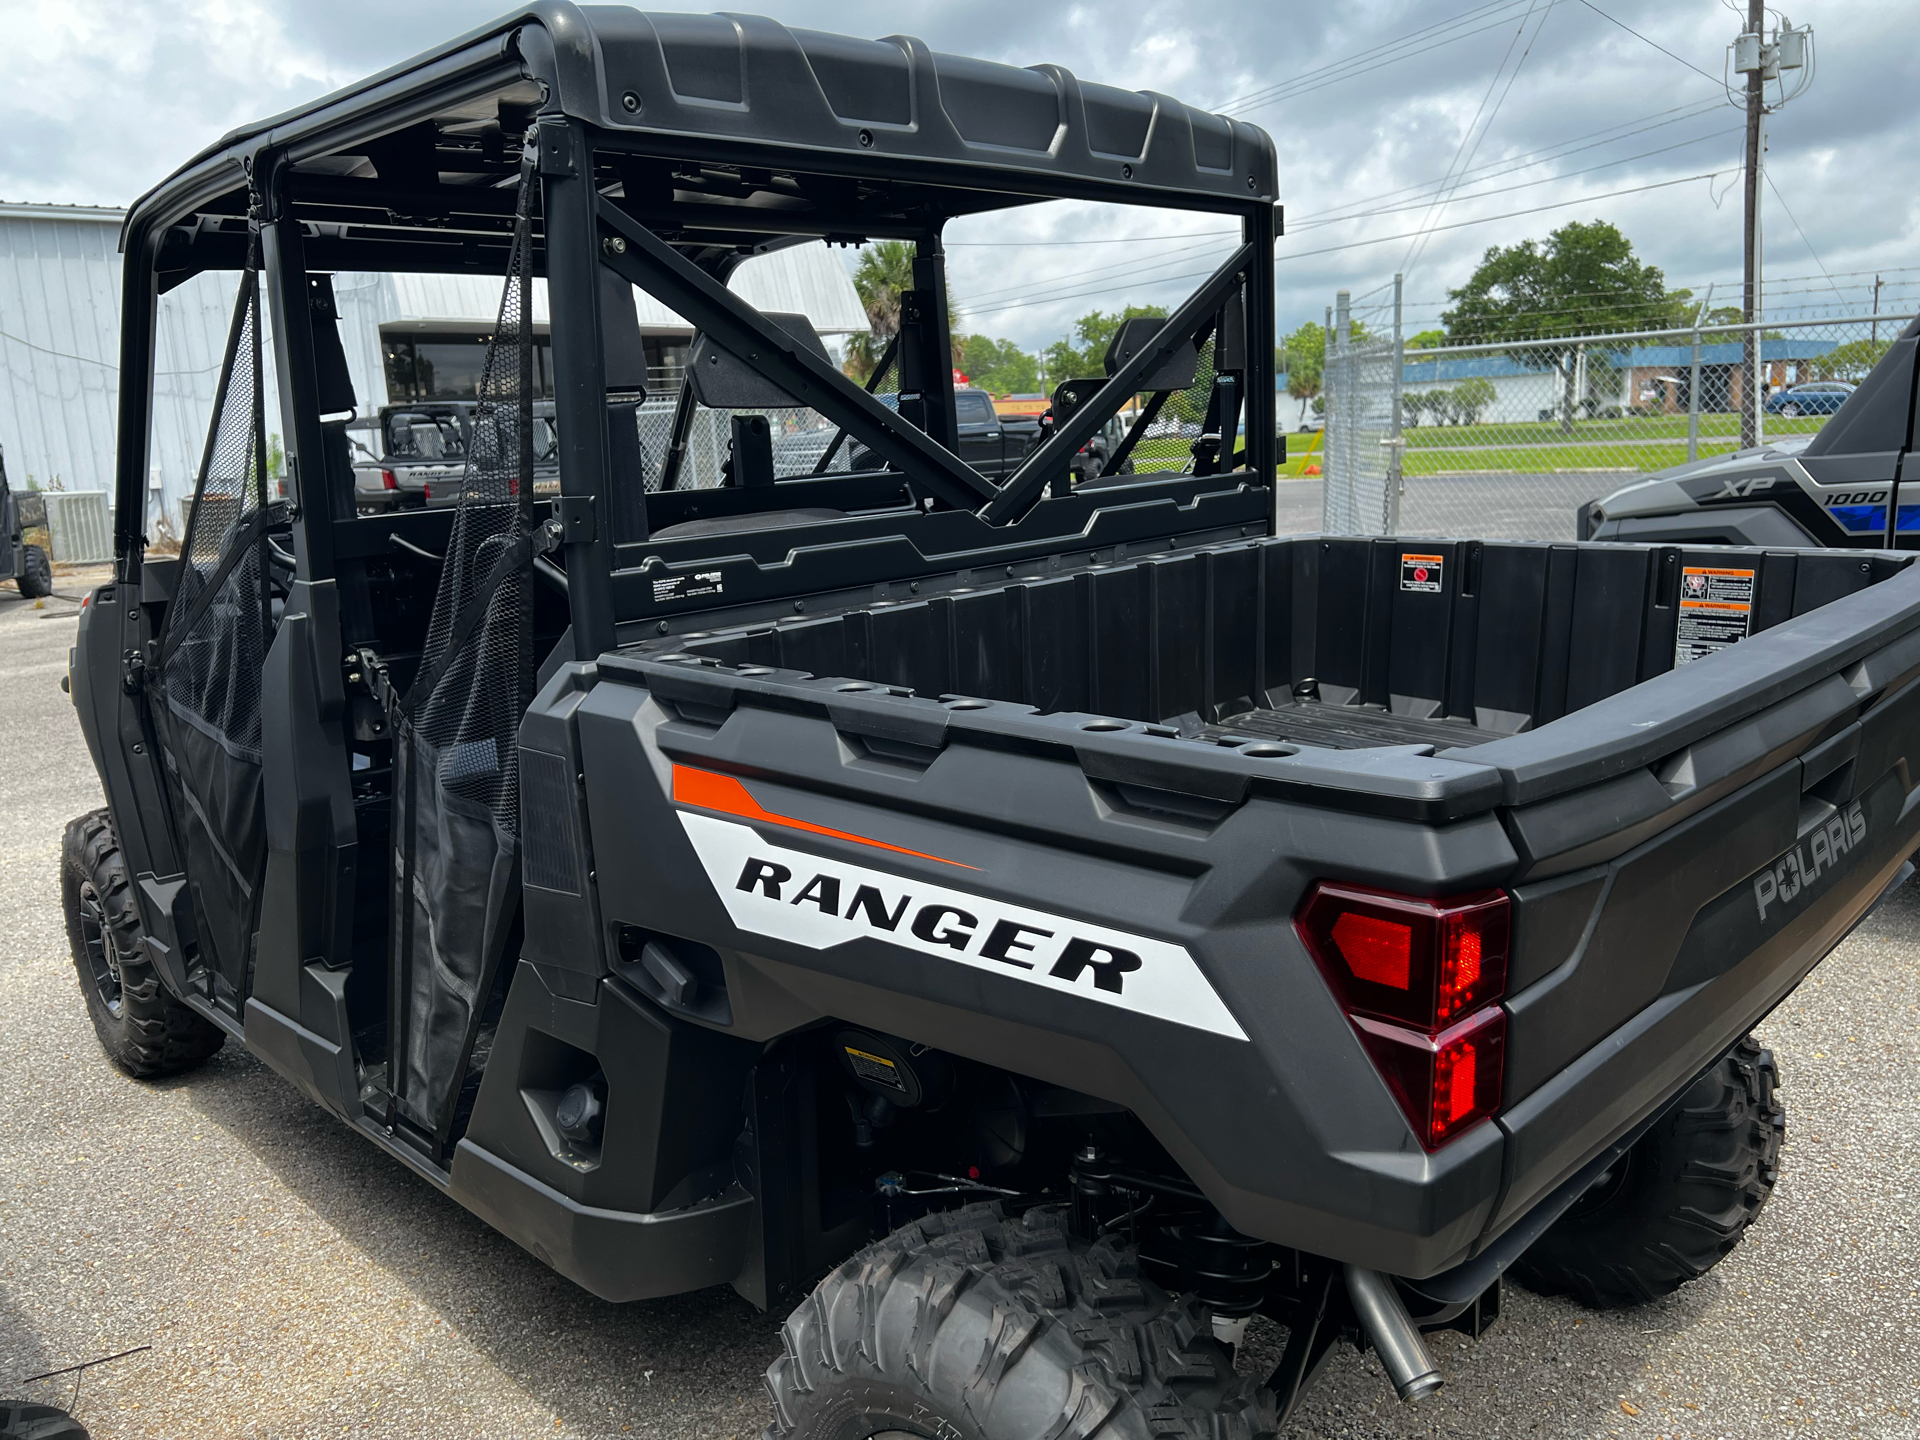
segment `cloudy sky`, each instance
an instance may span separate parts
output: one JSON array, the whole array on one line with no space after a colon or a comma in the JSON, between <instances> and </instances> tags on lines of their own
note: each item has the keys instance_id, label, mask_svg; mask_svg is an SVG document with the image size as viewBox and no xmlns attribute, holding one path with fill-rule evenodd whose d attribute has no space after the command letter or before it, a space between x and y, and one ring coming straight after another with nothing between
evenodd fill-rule
<instances>
[{"instance_id":1,"label":"cloudy sky","mask_svg":"<svg viewBox=\"0 0 1920 1440\"><path fill-rule=\"evenodd\" d=\"M1410 328L1428 327L1487 246L1541 235L1568 219L1615 221L1676 286L1737 288L1740 270L1739 116L1722 93L1726 45L1743 18L1723 0L1352 0L1337 5L1251 0L1038 3L1028 0L785 0L762 7L788 23L866 36L912 32L938 48L1021 64L1058 62L1086 78L1166 93L1264 125L1278 142L1289 233L1277 252L1282 324L1318 317L1339 288L1374 293L1405 269ZM12 57L0 112L0 199L123 205L227 127L286 108L493 18L490 0L65 0L59 4L0 0ZM1878 271L1888 282L1882 309L1912 311L1920 300L1920 115L1913 104L1913 0L1844 0L1789 12L1815 30L1818 68L1810 88L1772 119L1766 218L1769 311L1861 306ZM1063 206L953 232L955 287L971 329L1043 346L1084 310L1175 298L1229 241L1208 217L1104 213ZM1057 242L1025 252L977 242L1018 237ZM1116 236L1155 236L1140 245L1112 244Z\"/></svg>"}]
</instances>

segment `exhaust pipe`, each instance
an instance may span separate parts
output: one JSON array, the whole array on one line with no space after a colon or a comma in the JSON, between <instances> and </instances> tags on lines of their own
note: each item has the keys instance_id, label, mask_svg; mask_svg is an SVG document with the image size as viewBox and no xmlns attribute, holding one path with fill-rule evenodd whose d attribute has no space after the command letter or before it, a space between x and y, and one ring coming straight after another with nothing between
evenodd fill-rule
<instances>
[{"instance_id":1,"label":"exhaust pipe","mask_svg":"<svg viewBox=\"0 0 1920 1440\"><path fill-rule=\"evenodd\" d=\"M1434 1366L1417 1329L1392 1284L1378 1272L1347 1263L1344 1273L1349 1298L1362 1326L1403 1402L1414 1402L1435 1392L1445 1381Z\"/></svg>"}]
</instances>

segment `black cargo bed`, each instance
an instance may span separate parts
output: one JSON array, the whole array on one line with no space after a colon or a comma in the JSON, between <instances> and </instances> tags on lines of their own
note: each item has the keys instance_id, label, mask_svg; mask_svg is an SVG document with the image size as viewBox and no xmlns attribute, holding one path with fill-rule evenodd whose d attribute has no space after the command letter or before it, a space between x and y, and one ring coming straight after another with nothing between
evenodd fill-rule
<instances>
[{"instance_id":1,"label":"black cargo bed","mask_svg":"<svg viewBox=\"0 0 1920 1440\"><path fill-rule=\"evenodd\" d=\"M1912 562L1913 554L1421 540L1440 589L1404 589L1401 541L1355 537L1289 537L1246 541L1078 571L983 583L978 571L946 594L929 587L823 615L802 612L721 628L705 615L687 617L696 634L649 635L630 654L678 653L707 664L791 670L854 685L897 687L929 699L1010 701L1104 725L1111 719L1176 727L1190 733L1346 751L1423 744L1444 752L1535 730L1672 669L1688 638L1679 626L1682 572L1714 572L1750 580L1751 604L1738 618L1754 634L1887 578Z\"/></svg>"},{"instance_id":2,"label":"black cargo bed","mask_svg":"<svg viewBox=\"0 0 1920 1440\"><path fill-rule=\"evenodd\" d=\"M1229 716L1205 729L1208 739L1251 737L1340 750L1411 745L1430 745L1438 749L1476 745L1502 737L1465 721L1400 715L1376 708L1333 704L1308 700L1273 708L1259 708Z\"/></svg>"}]
</instances>

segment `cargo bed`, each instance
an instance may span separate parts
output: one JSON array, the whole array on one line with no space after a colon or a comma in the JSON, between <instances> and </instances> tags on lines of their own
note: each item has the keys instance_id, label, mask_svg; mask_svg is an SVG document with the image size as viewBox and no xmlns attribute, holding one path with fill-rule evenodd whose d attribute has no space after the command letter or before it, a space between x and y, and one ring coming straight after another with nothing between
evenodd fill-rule
<instances>
[{"instance_id":1,"label":"cargo bed","mask_svg":"<svg viewBox=\"0 0 1920 1440\"><path fill-rule=\"evenodd\" d=\"M873 601L825 615L788 615L629 646L635 656L678 652L731 665L766 666L909 690L920 696L963 696L1163 725L1211 739L1342 750L1425 745L1435 751L1470 747L1544 725L1673 668L1679 655L1709 653L1897 573L1912 558L1896 554L1304 537L1128 556L1087 556L1013 579L963 572L945 584L885 587ZM1705 584L1713 595L1690 604L1681 589Z\"/></svg>"}]
</instances>

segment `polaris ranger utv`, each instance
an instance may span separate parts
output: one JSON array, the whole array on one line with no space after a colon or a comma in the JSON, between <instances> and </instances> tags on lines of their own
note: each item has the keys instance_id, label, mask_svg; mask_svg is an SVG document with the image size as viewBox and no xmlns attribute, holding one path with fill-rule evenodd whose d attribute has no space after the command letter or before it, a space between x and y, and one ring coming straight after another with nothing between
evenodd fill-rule
<instances>
[{"instance_id":1,"label":"polaris ranger utv","mask_svg":"<svg viewBox=\"0 0 1920 1440\"><path fill-rule=\"evenodd\" d=\"M1901 554L1274 535L1275 148L1260 130L1154 95L740 16L653 15L545 1L341 93L227 137L138 202L127 219L115 578L84 607L71 688L110 803L68 830L64 894L81 988L109 1055L135 1076L180 1072L234 1039L382 1149L599 1297L628 1301L721 1284L792 1315L768 1374L775 1437L1269 1437L1336 1344L1372 1346L1404 1398L1439 1385L1421 1331L1491 1321L1504 1274L1602 1306L1662 1295L1727 1254L1769 1195L1783 1125L1771 1059L1747 1034L1900 878L1920 837L1920 581ZM1225 259L1166 319L1128 325L1040 443L996 483L965 462L956 432L942 236L964 218L1054 200L1183 211L1238 228ZM495 276L503 293L457 508L357 516L344 428L356 405L336 320L335 279L380 270ZM183 555L149 555L142 535L157 293L206 273L232 285L235 316ZM742 258L791 243L884 239L918 247L895 350L864 390L837 371L804 317L760 314L726 285ZM666 453L641 453L635 285L699 330ZM1186 470L1068 479L1075 454L1139 396L1115 468L1176 393L1205 417ZM536 495L531 301L543 283L550 313L560 493ZM807 406L867 457L855 470L777 465L766 410ZM683 485L685 437L701 406L728 417L726 484ZM1289 1332L1271 1377L1236 1377L1231 1348L1257 1313ZM261 478L269 371L286 440L286 499Z\"/></svg>"},{"instance_id":2,"label":"polaris ranger utv","mask_svg":"<svg viewBox=\"0 0 1920 1440\"><path fill-rule=\"evenodd\" d=\"M0 456L0 581L12 580L22 598L40 599L52 594L53 578L45 502L44 497L33 491L16 493L10 489L5 472L4 458Z\"/></svg>"},{"instance_id":3,"label":"polaris ranger utv","mask_svg":"<svg viewBox=\"0 0 1920 1440\"><path fill-rule=\"evenodd\" d=\"M1915 363L1920 344L1920 319L1914 319L1814 436L1790 436L1730 454L1687 463L1641 478L1576 510L1576 533L1580 539L1802 547L1835 546L1912 550L1920 547L1920 478L1904 461L1920 450L1920 374Z\"/></svg>"}]
</instances>

